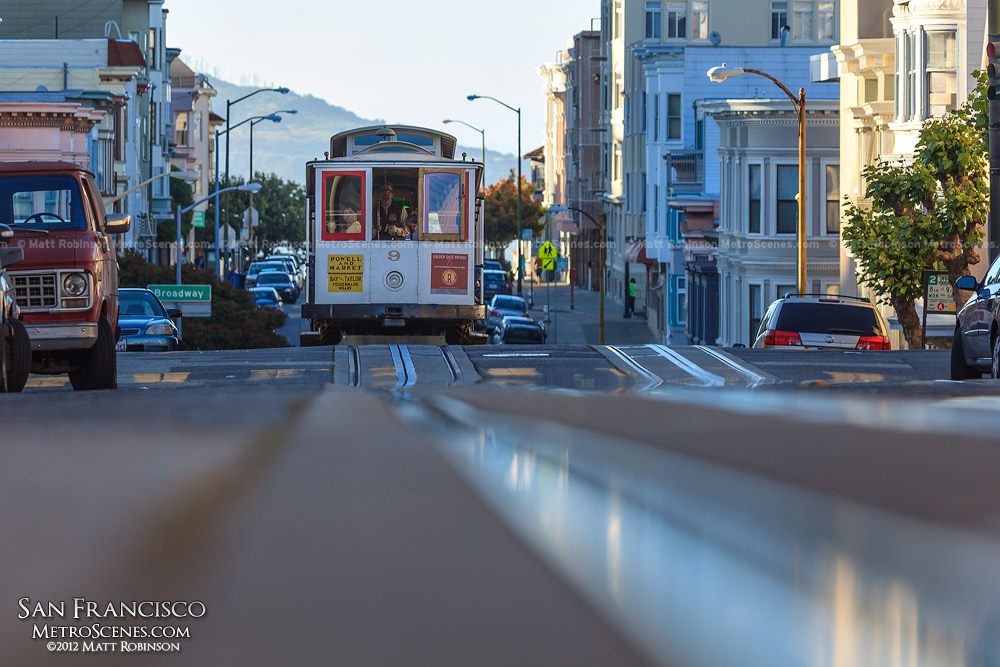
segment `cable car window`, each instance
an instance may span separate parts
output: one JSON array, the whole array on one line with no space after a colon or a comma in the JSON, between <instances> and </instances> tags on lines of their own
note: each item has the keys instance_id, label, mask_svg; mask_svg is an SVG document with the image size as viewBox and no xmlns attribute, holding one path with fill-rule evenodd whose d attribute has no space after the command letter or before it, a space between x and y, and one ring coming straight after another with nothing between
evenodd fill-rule
<instances>
[{"instance_id":1,"label":"cable car window","mask_svg":"<svg viewBox=\"0 0 1000 667\"><path fill-rule=\"evenodd\" d=\"M420 135L405 133L399 133L397 136L397 141L409 143L423 147L433 147L434 143L434 139L431 137Z\"/></svg>"},{"instance_id":2,"label":"cable car window","mask_svg":"<svg viewBox=\"0 0 1000 667\"><path fill-rule=\"evenodd\" d=\"M335 172L323 174L323 219L322 240L364 240L366 224L367 217L365 204L365 172Z\"/></svg>"},{"instance_id":3,"label":"cable car window","mask_svg":"<svg viewBox=\"0 0 1000 667\"><path fill-rule=\"evenodd\" d=\"M423 193L424 211L421 230L422 235L432 235L439 238L460 239L464 236L464 221L463 202L465 197L462 174L452 172L440 172L427 170L423 177Z\"/></svg>"}]
</instances>

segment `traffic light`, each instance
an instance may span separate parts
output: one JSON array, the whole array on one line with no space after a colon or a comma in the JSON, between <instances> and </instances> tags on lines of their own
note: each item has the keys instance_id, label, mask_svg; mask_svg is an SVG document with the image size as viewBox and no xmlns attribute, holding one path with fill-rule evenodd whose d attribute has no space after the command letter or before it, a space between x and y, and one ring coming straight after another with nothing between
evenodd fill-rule
<instances>
[{"instance_id":1,"label":"traffic light","mask_svg":"<svg viewBox=\"0 0 1000 667\"><path fill-rule=\"evenodd\" d=\"M987 43L986 51L988 59L987 71L988 77L987 97L991 100L1000 100L1000 40L996 41L991 41Z\"/></svg>"}]
</instances>

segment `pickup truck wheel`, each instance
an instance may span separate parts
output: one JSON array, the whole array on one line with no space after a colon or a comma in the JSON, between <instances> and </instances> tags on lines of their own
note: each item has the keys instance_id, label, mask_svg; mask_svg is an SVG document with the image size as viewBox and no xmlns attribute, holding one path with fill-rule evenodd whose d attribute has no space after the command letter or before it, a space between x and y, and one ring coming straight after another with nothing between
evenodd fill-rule
<instances>
[{"instance_id":1,"label":"pickup truck wheel","mask_svg":"<svg viewBox=\"0 0 1000 667\"><path fill-rule=\"evenodd\" d=\"M114 333L107 319L102 315L98 323L98 338L94 345L81 356L81 369L69 372L70 383L75 390L86 390L117 389L117 355L115 349Z\"/></svg>"},{"instance_id":2,"label":"pickup truck wheel","mask_svg":"<svg viewBox=\"0 0 1000 667\"><path fill-rule=\"evenodd\" d=\"M10 319L11 336L7 347L8 365L8 392L21 392L26 384L30 372L31 360L31 348L29 336L24 326L19 320Z\"/></svg>"},{"instance_id":3,"label":"pickup truck wheel","mask_svg":"<svg viewBox=\"0 0 1000 667\"><path fill-rule=\"evenodd\" d=\"M7 351L9 346L4 331L5 327L0 319L0 393L7 393L9 385L10 359L9 355Z\"/></svg>"}]
</instances>

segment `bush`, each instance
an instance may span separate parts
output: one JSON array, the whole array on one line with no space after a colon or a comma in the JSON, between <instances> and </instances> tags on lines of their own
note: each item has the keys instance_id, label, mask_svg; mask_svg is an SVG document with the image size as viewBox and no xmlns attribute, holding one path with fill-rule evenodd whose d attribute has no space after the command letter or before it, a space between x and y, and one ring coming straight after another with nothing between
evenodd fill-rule
<instances>
[{"instance_id":1,"label":"bush","mask_svg":"<svg viewBox=\"0 0 1000 667\"><path fill-rule=\"evenodd\" d=\"M212 284L212 316L207 318L183 318L183 343L186 348L199 350L248 349L276 347L288 347L288 342L276 330L285 324L287 317L284 312L271 308L257 309L248 292L234 288L230 283L217 280L212 271L198 270L189 265L182 265L182 279L185 284ZM119 282L121 287L145 288L150 284L174 284L176 280L176 268L151 264L138 254L127 251L119 258Z\"/></svg>"}]
</instances>

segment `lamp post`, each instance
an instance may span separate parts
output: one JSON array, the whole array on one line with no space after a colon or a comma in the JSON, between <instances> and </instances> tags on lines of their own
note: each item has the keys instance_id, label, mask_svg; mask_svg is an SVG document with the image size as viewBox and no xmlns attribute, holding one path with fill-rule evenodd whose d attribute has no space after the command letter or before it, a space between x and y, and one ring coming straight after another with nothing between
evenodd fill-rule
<instances>
[{"instance_id":1,"label":"lamp post","mask_svg":"<svg viewBox=\"0 0 1000 667\"><path fill-rule=\"evenodd\" d=\"M791 91L776 78L760 70L738 67L729 67L724 63L719 67L715 67L706 72L712 82L725 82L728 78L746 73L757 74L773 81L789 98L796 109L798 121L798 181L797 262L797 289L800 294L808 293L807 283L806 224L806 126L806 98L804 88L800 88L798 97L794 96Z\"/></svg>"},{"instance_id":2,"label":"lamp post","mask_svg":"<svg viewBox=\"0 0 1000 667\"><path fill-rule=\"evenodd\" d=\"M553 205L547 209L546 213L548 220L547 231L548 241L551 242L552 238L552 230L551 225L552 219L552 215L570 210L566 207L561 205ZM556 301L555 308L549 308L553 318L553 344L558 344L558 332L557 325L558 319L557 315L558 303L558 281L556 281ZM555 270L551 271L550 275L558 276L558 257L557 260L557 265Z\"/></svg>"},{"instance_id":3,"label":"lamp post","mask_svg":"<svg viewBox=\"0 0 1000 667\"><path fill-rule=\"evenodd\" d=\"M228 133L246 123L255 120L265 118L273 120L275 122L280 122L280 117L272 114L268 116L257 116L246 119L234 126L221 131L216 128L215 135L215 191L219 192L219 140L222 134L227 134L227 146L228 144ZM220 229L220 202L217 201L215 207L215 272L217 277L221 277L220 252L220 243L219 239Z\"/></svg>"},{"instance_id":4,"label":"lamp post","mask_svg":"<svg viewBox=\"0 0 1000 667\"><path fill-rule=\"evenodd\" d=\"M518 125L517 156L518 175L517 184L518 193L517 204L517 208L518 226L517 224L518 270L517 289L519 297L523 294L522 285L523 263L521 240L522 220L521 183L522 178L521 133L521 112L520 108L515 108L491 96L473 94L466 97L468 100L473 101L480 98L489 99L517 113Z\"/></svg>"},{"instance_id":5,"label":"lamp post","mask_svg":"<svg viewBox=\"0 0 1000 667\"><path fill-rule=\"evenodd\" d=\"M605 259L604 255L606 242L605 234L605 226L603 222L599 222L592 217L589 213L582 209L577 207L567 206L565 210L579 213L583 215L593 223L601 232L602 238L600 246L599 265L599 344L604 345L604 265Z\"/></svg>"},{"instance_id":6,"label":"lamp post","mask_svg":"<svg viewBox=\"0 0 1000 667\"><path fill-rule=\"evenodd\" d=\"M182 285L181 274L181 218L182 214L211 199L216 198L222 193L234 190L246 191L252 193L261 190L261 185L257 183L247 183L239 186L228 187L221 190L217 190L211 194L198 200L187 207L181 208L179 205L176 209L176 236L177 250L176 273L176 285ZM216 201L216 209L218 209L218 201Z\"/></svg>"},{"instance_id":7,"label":"lamp post","mask_svg":"<svg viewBox=\"0 0 1000 667\"><path fill-rule=\"evenodd\" d=\"M486 185L485 168L485 134L484 130L476 127L464 121L456 119L446 119L442 121L444 124L455 123L460 123L473 130L479 132L482 136L482 161L484 166L483 171L483 184L484 190Z\"/></svg>"},{"instance_id":8,"label":"lamp post","mask_svg":"<svg viewBox=\"0 0 1000 667\"><path fill-rule=\"evenodd\" d=\"M276 88L263 88L255 90L234 100L227 100L226 109L226 128L231 129L235 129L230 127L230 110L232 106L242 101L259 93L266 92L277 92L284 95L288 93L289 89L285 87L280 87ZM229 138L227 134L226 143L226 148L225 171L227 183L230 175L229 146ZM253 174L251 173L248 180L253 180ZM228 209L228 194L226 200Z\"/></svg>"},{"instance_id":9,"label":"lamp post","mask_svg":"<svg viewBox=\"0 0 1000 667\"><path fill-rule=\"evenodd\" d=\"M270 120L273 122L280 122L281 118L277 115L281 113L298 114L297 110L280 110L272 113L270 116L259 118L250 122L249 164L249 180L253 181L254 177L253 164L253 129L255 125L266 120ZM249 206L248 210L250 233L250 241L253 242L253 215L254 211L253 204L253 191L249 196Z\"/></svg>"},{"instance_id":10,"label":"lamp post","mask_svg":"<svg viewBox=\"0 0 1000 667\"><path fill-rule=\"evenodd\" d=\"M190 171L168 171L156 175L129 189L111 198L103 200L106 208L118 201L158 179L169 176L183 180L190 183L198 179L198 174Z\"/></svg>"}]
</instances>

